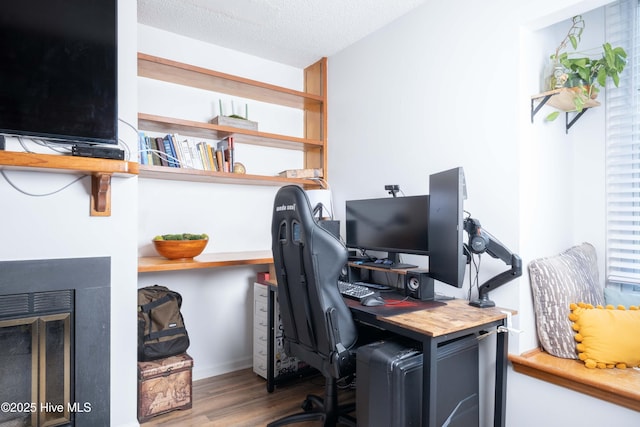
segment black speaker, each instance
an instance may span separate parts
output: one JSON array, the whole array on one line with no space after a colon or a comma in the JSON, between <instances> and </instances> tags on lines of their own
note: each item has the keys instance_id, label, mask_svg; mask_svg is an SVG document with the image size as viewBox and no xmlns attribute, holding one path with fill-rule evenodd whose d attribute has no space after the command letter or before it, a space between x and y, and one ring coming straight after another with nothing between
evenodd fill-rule
<instances>
[{"instance_id":1,"label":"black speaker","mask_svg":"<svg viewBox=\"0 0 640 427\"><path fill-rule=\"evenodd\" d=\"M339 277L340 280L351 282L359 282L357 281L369 282L371 281L369 277L369 271L361 268L355 267L345 264L342 268Z\"/></svg>"},{"instance_id":2,"label":"black speaker","mask_svg":"<svg viewBox=\"0 0 640 427\"><path fill-rule=\"evenodd\" d=\"M434 286L434 279L429 276L427 272L412 271L408 271L405 276L405 295L420 300L434 300L435 293Z\"/></svg>"},{"instance_id":3,"label":"black speaker","mask_svg":"<svg viewBox=\"0 0 640 427\"><path fill-rule=\"evenodd\" d=\"M346 281L348 282L351 281L351 267L347 264L345 264L342 268L339 276L339 280Z\"/></svg>"}]
</instances>

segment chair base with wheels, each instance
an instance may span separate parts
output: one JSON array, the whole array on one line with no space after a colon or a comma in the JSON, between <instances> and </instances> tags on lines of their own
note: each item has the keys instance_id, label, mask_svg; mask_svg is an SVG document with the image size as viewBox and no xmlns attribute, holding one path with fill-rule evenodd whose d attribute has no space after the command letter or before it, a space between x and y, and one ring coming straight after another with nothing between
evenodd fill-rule
<instances>
[{"instance_id":1,"label":"chair base with wheels","mask_svg":"<svg viewBox=\"0 0 640 427\"><path fill-rule=\"evenodd\" d=\"M314 395L307 395L302 405L303 412L290 415L268 424L268 427L273 427L286 425L305 421L318 420L324 421L323 425L327 427L341 425L356 427L356 419L348 414L355 411L355 403L342 405L338 405L338 393L337 380L329 377L326 381L324 398Z\"/></svg>"}]
</instances>

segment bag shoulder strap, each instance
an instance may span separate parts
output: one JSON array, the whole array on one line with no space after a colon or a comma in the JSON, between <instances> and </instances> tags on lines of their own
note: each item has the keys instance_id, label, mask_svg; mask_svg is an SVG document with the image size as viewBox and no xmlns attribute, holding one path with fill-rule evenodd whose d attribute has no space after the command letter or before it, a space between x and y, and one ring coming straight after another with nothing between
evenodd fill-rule
<instances>
[{"instance_id":1,"label":"bag shoulder strap","mask_svg":"<svg viewBox=\"0 0 640 427\"><path fill-rule=\"evenodd\" d=\"M139 311L147 313L156 307L172 300L175 300L179 302L175 295L172 293L167 293L167 294L157 299L145 304L139 306Z\"/></svg>"}]
</instances>

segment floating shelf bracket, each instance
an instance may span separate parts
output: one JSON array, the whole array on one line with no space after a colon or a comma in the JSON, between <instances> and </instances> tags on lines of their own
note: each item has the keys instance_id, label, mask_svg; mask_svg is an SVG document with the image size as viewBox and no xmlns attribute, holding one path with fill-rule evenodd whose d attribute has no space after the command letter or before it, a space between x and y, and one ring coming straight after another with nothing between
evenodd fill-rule
<instances>
[{"instance_id":1,"label":"floating shelf bracket","mask_svg":"<svg viewBox=\"0 0 640 427\"><path fill-rule=\"evenodd\" d=\"M583 108L582 111L578 112L577 113L573 118L573 119L569 120L569 112L565 112L565 122L566 134L568 134L569 130L575 123L588 109L589 108Z\"/></svg>"},{"instance_id":2,"label":"floating shelf bracket","mask_svg":"<svg viewBox=\"0 0 640 427\"><path fill-rule=\"evenodd\" d=\"M549 94L544 96L537 106L535 106L535 100L541 98L532 98L531 101L531 122L533 125L534 121L534 118L537 113L547 102L553 95L554 94Z\"/></svg>"},{"instance_id":3,"label":"floating shelf bracket","mask_svg":"<svg viewBox=\"0 0 640 427\"><path fill-rule=\"evenodd\" d=\"M92 175L91 176L91 197L90 216L111 216L111 174L107 173L97 173Z\"/></svg>"},{"instance_id":4,"label":"floating shelf bracket","mask_svg":"<svg viewBox=\"0 0 640 427\"><path fill-rule=\"evenodd\" d=\"M135 162L107 159L33 153L19 152L0 150L0 169L21 170L27 170L43 172L82 174L91 176L90 203L90 216L111 216L111 176L118 176L131 177L139 174L139 164Z\"/></svg>"}]
</instances>

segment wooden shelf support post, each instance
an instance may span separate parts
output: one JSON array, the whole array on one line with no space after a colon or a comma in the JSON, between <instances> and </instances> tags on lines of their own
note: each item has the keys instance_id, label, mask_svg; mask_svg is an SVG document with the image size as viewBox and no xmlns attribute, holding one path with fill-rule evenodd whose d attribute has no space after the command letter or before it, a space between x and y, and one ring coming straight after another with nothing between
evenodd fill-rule
<instances>
[{"instance_id":1,"label":"wooden shelf support post","mask_svg":"<svg viewBox=\"0 0 640 427\"><path fill-rule=\"evenodd\" d=\"M91 176L91 197L90 216L111 216L111 174L107 173L96 173Z\"/></svg>"}]
</instances>

